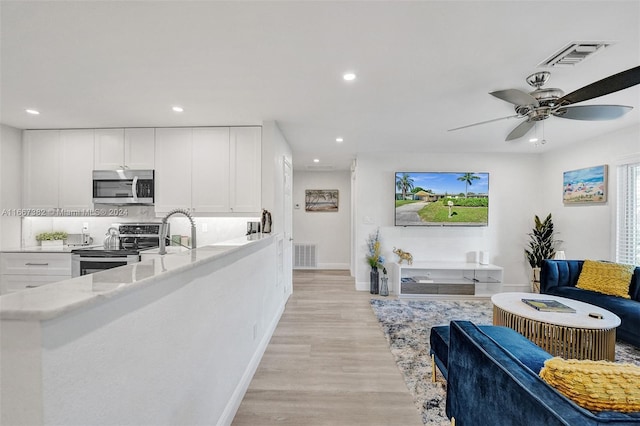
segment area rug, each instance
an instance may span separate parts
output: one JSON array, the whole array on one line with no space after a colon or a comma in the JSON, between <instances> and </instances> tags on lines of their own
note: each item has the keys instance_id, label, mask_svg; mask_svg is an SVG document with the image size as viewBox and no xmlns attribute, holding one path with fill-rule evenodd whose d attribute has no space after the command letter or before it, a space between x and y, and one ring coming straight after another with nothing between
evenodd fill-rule
<instances>
[{"instance_id":1,"label":"area rug","mask_svg":"<svg viewBox=\"0 0 640 426\"><path fill-rule=\"evenodd\" d=\"M492 303L487 300L454 300L448 301L440 300L418 301L386 299L372 299L370 303L388 342L392 353L419 410L425 425L450 425L445 413L446 383L438 371L436 384L432 382L429 339L431 327L447 324L453 319L471 321L477 324L491 324L493 315ZM617 341L616 348L616 360L620 362L630 362L640 365L640 351L632 346Z\"/></svg>"}]
</instances>

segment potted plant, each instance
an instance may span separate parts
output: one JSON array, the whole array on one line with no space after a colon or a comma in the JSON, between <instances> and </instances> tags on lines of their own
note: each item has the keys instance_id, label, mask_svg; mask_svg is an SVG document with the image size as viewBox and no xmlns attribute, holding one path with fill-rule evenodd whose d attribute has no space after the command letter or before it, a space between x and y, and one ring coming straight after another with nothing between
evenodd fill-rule
<instances>
[{"instance_id":1,"label":"potted plant","mask_svg":"<svg viewBox=\"0 0 640 426\"><path fill-rule=\"evenodd\" d=\"M53 232L44 232L36 235L36 240L40 243L42 247L46 247L61 246L64 244L64 240L66 240L68 236L67 232L59 231Z\"/></svg>"},{"instance_id":2,"label":"potted plant","mask_svg":"<svg viewBox=\"0 0 640 426\"><path fill-rule=\"evenodd\" d=\"M555 245L560 242L554 238L554 227L551 212L545 219L541 221L537 214L534 218L534 227L529 235L530 239L528 247L524 250L528 261L533 270L532 288L535 292L539 292L540 275L540 271L542 264L545 259L552 259L555 254Z\"/></svg>"}]
</instances>

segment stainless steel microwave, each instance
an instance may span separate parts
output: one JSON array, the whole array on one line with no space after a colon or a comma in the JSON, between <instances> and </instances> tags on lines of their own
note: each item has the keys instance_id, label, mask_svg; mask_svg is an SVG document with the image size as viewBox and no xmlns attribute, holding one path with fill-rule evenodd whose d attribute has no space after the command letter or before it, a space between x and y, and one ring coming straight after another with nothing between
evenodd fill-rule
<instances>
[{"instance_id":1,"label":"stainless steel microwave","mask_svg":"<svg viewBox=\"0 0 640 426\"><path fill-rule=\"evenodd\" d=\"M133 170L126 169L122 170L93 170L93 203L119 205L154 205L154 170Z\"/></svg>"}]
</instances>

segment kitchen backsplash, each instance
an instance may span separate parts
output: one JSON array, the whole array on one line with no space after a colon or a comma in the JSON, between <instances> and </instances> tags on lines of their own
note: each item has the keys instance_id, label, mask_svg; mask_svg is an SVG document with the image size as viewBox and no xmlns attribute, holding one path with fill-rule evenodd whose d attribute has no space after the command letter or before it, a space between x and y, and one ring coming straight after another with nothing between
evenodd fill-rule
<instances>
[{"instance_id":1,"label":"kitchen backsplash","mask_svg":"<svg viewBox=\"0 0 640 426\"><path fill-rule=\"evenodd\" d=\"M154 217L152 209L150 214L144 211L144 208L128 207L130 213L125 217L26 217L22 219L22 247L30 247L38 244L35 238L38 233L45 232L62 231L72 234L81 234L84 224L88 224L88 232L93 239L94 244L102 242L108 228L121 223L134 222L160 222L161 218ZM247 221L261 220L259 217L194 217L197 227L197 236L198 246L203 246L239 237L245 235L247 230ZM171 235L191 236L191 225L187 217L176 215L168 219Z\"/></svg>"}]
</instances>

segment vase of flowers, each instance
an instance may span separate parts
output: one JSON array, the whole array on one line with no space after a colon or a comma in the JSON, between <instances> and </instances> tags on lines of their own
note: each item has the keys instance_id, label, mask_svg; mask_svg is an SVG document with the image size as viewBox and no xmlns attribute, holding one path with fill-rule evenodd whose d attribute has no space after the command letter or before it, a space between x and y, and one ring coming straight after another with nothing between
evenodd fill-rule
<instances>
[{"instance_id":1,"label":"vase of flowers","mask_svg":"<svg viewBox=\"0 0 640 426\"><path fill-rule=\"evenodd\" d=\"M370 275L370 294L378 294L379 290L379 267L383 267L384 259L381 255L381 246L379 232L379 228L375 234L371 234L368 239L367 242L368 251L367 260L371 268Z\"/></svg>"}]
</instances>

